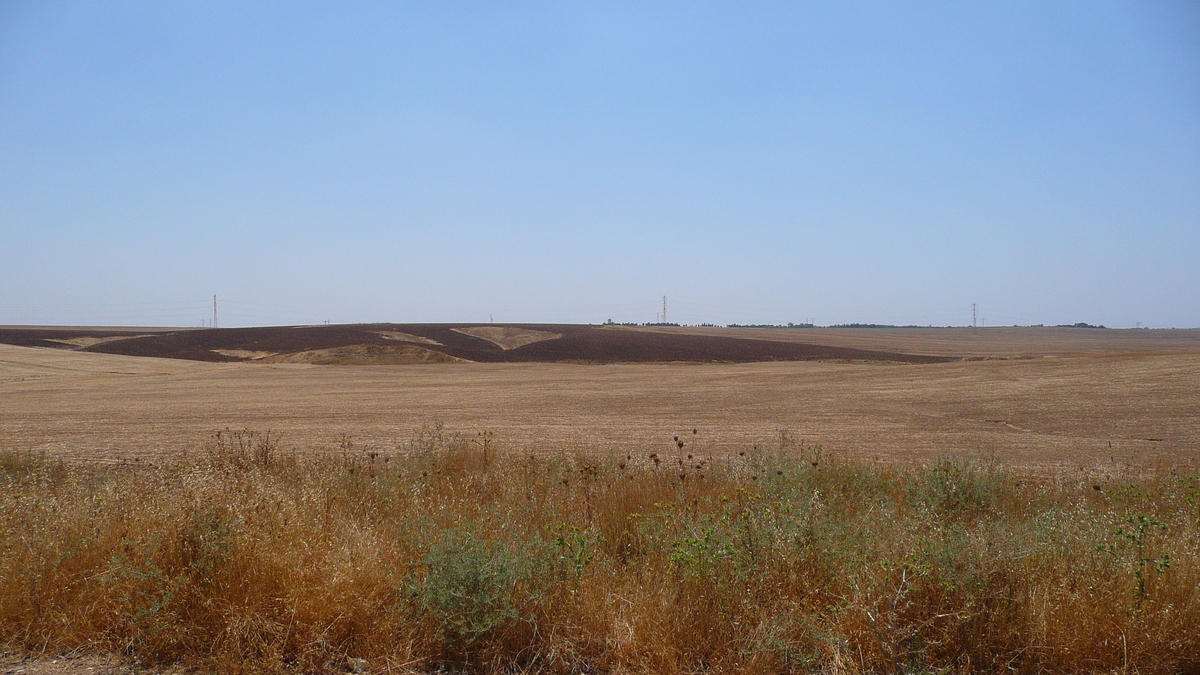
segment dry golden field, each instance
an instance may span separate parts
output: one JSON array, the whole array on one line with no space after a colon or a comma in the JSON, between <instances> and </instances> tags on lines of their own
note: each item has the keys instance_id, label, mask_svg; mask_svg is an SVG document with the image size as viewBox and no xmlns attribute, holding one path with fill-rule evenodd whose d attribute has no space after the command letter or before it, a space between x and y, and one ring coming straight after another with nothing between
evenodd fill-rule
<instances>
[{"instance_id":1,"label":"dry golden field","mask_svg":"<svg viewBox=\"0 0 1200 675\"><path fill-rule=\"evenodd\" d=\"M678 331L807 341L829 345L982 358L941 364L803 362L691 365L443 364L341 367L300 364L203 363L0 345L0 447L86 460L115 461L198 447L216 430L245 428L282 433L284 445L300 448L335 447L346 435L357 445L385 450L403 444L423 427L440 421L451 431L469 436L488 430L503 447L539 452L663 449L676 433L698 429L696 451L715 454L778 444L780 429L806 444L820 443L829 452L866 460L920 460L964 454L998 461L1013 468L1136 469L1197 464L1200 454L1200 331L1049 329L829 329L785 330L684 328Z\"/></svg>"}]
</instances>

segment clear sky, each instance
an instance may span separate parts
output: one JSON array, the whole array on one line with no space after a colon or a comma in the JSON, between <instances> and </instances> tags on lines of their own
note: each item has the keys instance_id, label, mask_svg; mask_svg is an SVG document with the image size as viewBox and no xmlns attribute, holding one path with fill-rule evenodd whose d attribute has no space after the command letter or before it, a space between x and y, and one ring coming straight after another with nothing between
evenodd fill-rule
<instances>
[{"instance_id":1,"label":"clear sky","mask_svg":"<svg viewBox=\"0 0 1200 675\"><path fill-rule=\"evenodd\" d=\"M548 322L653 321L665 294L671 322L970 324L972 302L988 325L1085 322L1115 326L1200 326L1200 2L705 2L487 3L22 2L0 1L0 324L201 325L219 295L222 326L332 322Z\"/></svg>"}]
</instances>

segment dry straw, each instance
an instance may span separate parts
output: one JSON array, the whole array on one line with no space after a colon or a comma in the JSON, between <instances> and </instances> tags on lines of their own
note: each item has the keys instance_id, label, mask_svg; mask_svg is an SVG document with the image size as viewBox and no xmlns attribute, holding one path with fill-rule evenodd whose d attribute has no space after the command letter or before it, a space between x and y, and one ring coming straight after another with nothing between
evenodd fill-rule
<instances>
[{"instance_id":1,"label":"dry straw","mask_svg":"<svg viewBox=\"0 0 1200 675\"><path fill-rule=\"evenodd\" d=\"M684 434L667 449L597 457L506 454L488 435L466 441L433 427L403 448L388 452L360 450L348 438L328 454L284 451L270 434L222 433L199 455L136 465L80 466L15 452L0 457L0 642L9 650L40 655L76 649L119 653L146 664L176 664L224 673L374 671L725 673L802 672L1183 672L1200 668L1200 514L1198 478L1167 474L1121 483L1038 481L958 461L901 469L839 464L781 434L779 447L710 459L693 450L695 434Z\"/></svg>"}]
</instances>

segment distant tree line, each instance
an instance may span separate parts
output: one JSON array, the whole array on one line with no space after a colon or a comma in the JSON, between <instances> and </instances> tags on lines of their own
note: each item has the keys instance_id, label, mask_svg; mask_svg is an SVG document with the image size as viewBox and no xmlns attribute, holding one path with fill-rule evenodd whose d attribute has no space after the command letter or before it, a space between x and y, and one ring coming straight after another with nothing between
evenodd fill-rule
<instances>
[{"instance_id":1,"label":"distant tree line","mask_svg":"<svg viewBox=\"0 0 1200 675\"><path fill-rule=\"evenodd\" d=\"M786 329L805 328L816 328L814 323L797 323L789 322L785 324L739 324L735 323L727 324L726 327L733 328ZM869 323L847 323L845 324L831 324L828 328L932 328L932 326L883 324ZM603 325L662 327L670 326L677 327L682 325L674 322L663 323L659 322L617 322L608 318ZM1094 325L1083 322L1078 322L1073 324L1060 324L1054 327L1067 328L1090 328L1107 329L1105 325ZM694 324L701 327L717 327L717 325L709 323ZM1042 323L1030 327L1043 327Z\"/></svg>"},{"instance_id":2,"label":"distant tree line","mask_svg":"<svg viewBox=\"0 0 1200 675\"><path fill-rule=\"evenodd\" d=\"M727 327L734 328L774 328L778 329L783 328L811 328L815 327L813 323L795 323L789 322L785 325L779 324L728 324Z\"/></svg>"},{"instance_id":3,"label":"distant tree line","mask_svg":"<svg viewBox=\"0 0 1200 675\"><path fill-rule=\"evenodd\" d=\"M669 322L665 323L661 322L647 322L643 323L631 322L616 322L611 319L607 319L602 325L615 326L672 326L679 327L680 323Z\"/></svg>"},{"instance_id":4,"label":"distant tree line","mask_svg":"<svg viewBox=\"0 0 1200 675\"><path fill-rule=\"evenodd\" d=\"M847 324L836 324L829 326L832 328L926 328L929 326L907 325L875 324L873 323L849 323Z\"/></svg>"}]
</instances>

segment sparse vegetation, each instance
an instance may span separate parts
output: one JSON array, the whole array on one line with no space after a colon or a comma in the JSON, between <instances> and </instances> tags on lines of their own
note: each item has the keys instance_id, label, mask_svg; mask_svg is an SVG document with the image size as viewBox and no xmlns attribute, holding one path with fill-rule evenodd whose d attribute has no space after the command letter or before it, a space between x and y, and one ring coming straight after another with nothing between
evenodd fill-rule
<instances>
[{"instance_id":1,"label":"sparse vegetation","mask_svg":"<svg viewBox=\"0 0 1200 675\"><path fill-rule=\"evenodd\" d=\"M729 324L725 327L732 328L773 328L777 329L790 328L812 328L816 326L812 323L797 323L789 322L786 324Z\"/></svg>"},{"instance_id":2,"label":"sparse vegetation","mask_svg":"<svg viewBox=\"0 0 1200 675\"><path fill-rule=\"evenodd\" d=\"M667 452L593 456L505 452L487 434L465 440L434 426L391 453L357 448L349 437L327 453L284 451L273 435L244 432L214 436L202 452L122 465L68 464L27 452L0 455L0 642L4 649L43 654L76 649L119 653L149 664L179 663L211 672L331 672L353 667L379 671L745 673L778 672L1179 672L1200 667L1200 533L1194 477L1167 474L1114 485L1031 478L959 460L899 469L844 463L781 432L778 445L715 458L696 452L691 429Z\"/></svg>"},{"instance_id":3,"label":"sparse vegetation","mask_svg":"<svg viewBox=\"0 0 1200 675\"><path fill-rule=\"evenodd\" d=\"M828 326L831 328L883 328L892 329L903 328L914 329L927 328L923 326L909 325L900 326L902 325L866 323L849 323L845 324L835 324Z\"/></svg>"}]
</instances>

